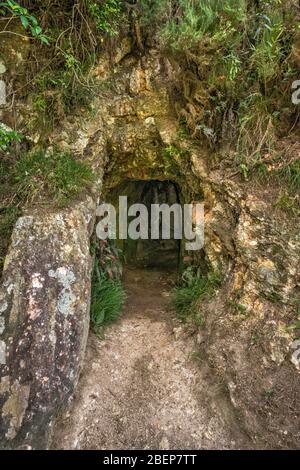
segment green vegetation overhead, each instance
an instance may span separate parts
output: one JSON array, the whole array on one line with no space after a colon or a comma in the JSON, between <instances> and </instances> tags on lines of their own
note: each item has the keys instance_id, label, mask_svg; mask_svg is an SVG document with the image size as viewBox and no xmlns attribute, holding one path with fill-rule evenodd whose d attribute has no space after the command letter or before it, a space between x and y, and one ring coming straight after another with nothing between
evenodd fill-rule
<instances>
[{"instance_id":1,"label":"green vegetation overhead","mask_svg":"<svg viewBox=\"0 0 300 470\"><path fill-rule=\"evenodd\" d=\"M156 47L174 65L177 72L174 81L169 84L174 108L180 124L178 136L209 147L217 163L225 159L233 169L232 173L247 182L254 178L256 182L271 183L277 187L278 198L276 208L296 216L300 212L299 183L300 177L299 160L297 148L290 152L290 148L299 141L296 130L300 115L298 106L293 104L291 98L293 81L299 79L298 72L300 64L300 11L298 2L291 0L68 0L63 2L56 0L7 0L0 3L0 58L4 61L8 74L16 59L6 64L7 41L17 36L17 47L23 47L24 43L19 37L26 38L26 68L20 68L11 81L7 99L13 108L15 103L25 101L32 111L29 119L24 119L20 130L17 122L0 128L0 150L3 161L1 173L1 209L6 211L43 198L45 194L57 204L62 204L84 189L91 179L88 169L71 158L61 158L54 152L50 158L44 154L24 155L23 147L32 146L24 136L39 135L41 145L47 149L47 137L62 120L80 107L87 107L93 97L101 92L101 86L91 72L99 56L106 51L112 53L125 35L132 39L134 55L142 55L149 47ZM170 145L162 156L162 166L166 167L175 161L176 149Z\"/></svg>"}]
</instances>

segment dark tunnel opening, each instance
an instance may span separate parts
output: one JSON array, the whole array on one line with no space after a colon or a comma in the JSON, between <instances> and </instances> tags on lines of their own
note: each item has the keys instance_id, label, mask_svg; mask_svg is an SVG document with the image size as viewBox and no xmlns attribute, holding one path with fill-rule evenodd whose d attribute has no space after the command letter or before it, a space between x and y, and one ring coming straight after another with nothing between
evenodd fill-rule
<instances>
[{"instance_id":1,"label":"dark tunnel opening","mask_svg":"<svg viewBox=\"0 0 300 470\"><path fill-rule=\"evenodd\" d=\"M170 207L174 204L180 204L181 198L180 193L180 189L175 182L167 180L162 181L156 180L126 180L109 192L106 196L106 201L118 208L118 200L120 196L127 196L128 208L135 204L142 204L147 207L148 215L148 238L135 240L128 237L124 240L117 238L116 243L117 247L123 251L124 260L126 265L145 268L178 269L180 262L181 240L175 238L174 234L175 230L175 221L174 214L170 212L170 235L169 239L163 239L162 232L163 219L160 215L159 224L159 239L151 239L151 207L154 203L160 205L165 204ZM134 218L128 215L127 220L129 225Z\"/></svg>"}]
</instances>

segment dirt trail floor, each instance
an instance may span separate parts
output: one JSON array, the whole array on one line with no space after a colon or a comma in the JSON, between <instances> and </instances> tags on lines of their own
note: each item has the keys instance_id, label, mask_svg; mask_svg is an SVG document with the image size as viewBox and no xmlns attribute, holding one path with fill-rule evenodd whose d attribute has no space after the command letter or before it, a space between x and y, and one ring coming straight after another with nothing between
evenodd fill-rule
<instances>
[{"instance_id":1,"label":"dirt trail floor","mask_svg":"<svg viewBox=\"0 0 300 470\"><path fill-rule=\"evenodd\" d=\"M237 449L251 448L251 444L239 426L223 387L214 381L208 366L197 355L197 335L185 330L168 306L171 287L174 277L168 273L149 270L126 269L125 286L128 296L123 316L106 331L104 340L100 340L94 335L90 334L85 364L72 409L61 418L55 433L54 448L67 449L95 449L99 450L150 449L174 450L179 449Z\"/></svg>"}]
</instances>

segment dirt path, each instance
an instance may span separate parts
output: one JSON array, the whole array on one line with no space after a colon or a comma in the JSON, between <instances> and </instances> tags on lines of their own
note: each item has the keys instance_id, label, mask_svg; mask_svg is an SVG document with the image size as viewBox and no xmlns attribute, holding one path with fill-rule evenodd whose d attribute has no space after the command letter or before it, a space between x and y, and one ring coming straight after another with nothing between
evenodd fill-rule
<instances>
[{"instance_id":1,"label":"dirt path","mask_svg":"<svg viewBox=\"0 0 300 470\"><path fill-rule=\"evenodd\" d=\"M174 314L166 309L170 287L170 275L155 271L127 270L125 278L125 284L128 295L128 301L122 318L107 330L105 341L98 340L94 335L90 336L84 370L77 392L72 411L63 418L56 433L55 447L66 449L171 449L221 449L248 448L248 440L238 428L233 412L220 385L213 384L208 367L193 358L193 353L197 350L196 335L187 334L178 322Z\"/></svg>"}]
</instances>

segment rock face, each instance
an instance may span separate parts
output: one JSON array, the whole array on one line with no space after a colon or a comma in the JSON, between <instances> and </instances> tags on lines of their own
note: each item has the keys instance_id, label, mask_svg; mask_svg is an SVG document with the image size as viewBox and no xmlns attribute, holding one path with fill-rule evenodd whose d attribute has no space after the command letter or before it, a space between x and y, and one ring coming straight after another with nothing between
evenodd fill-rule
<instances>
[{"instance_id":1,"label":"rock face","mask_svg":"<svg viewBox=\"0 0 300 470\"><path fill-rule=\"evenodd\" d=\"M128 42L124 53L120 53L110 70L106 59L95 68L95 72L114 85L91 104L92 113L80 111L51 136L50 142L68 149L90 163L101 179L105 168L104 153L109 155L105 184L107 192L126 180L172 180L180 187L184 201L205 201L205 249L199 256L199 262L205 260L205 266L220 270L223 276L223 287L213 301L199 307L205 313L206 327L201 333L201 347L209 363L215 369L248 433L259 445L273 447L296 447L299 429L300 375L295 365L294 332L286 328L296 319L300 293L299 276L300 253L299 234L292 221L276 214L269 193L231 176L236 168L230 159L214 164L214 155L206 143L194 141L181 132L169 91L176 74L170 63L155 50L149 50L142 59L131 53ZM60 213L29 215L20 219L15 229L11 249L6 262L0 308L0 360L4 363L1 369L0 396L2 446L10 448L25 445L37 448L47 446L52 421L59 407L66 403L77 382L87 337L91 262L89 251L89 239L95 207L91 201Z\"/></svg>"},{"instance_id":2,"label":"rock face","mask_svg":"<svg viewBox=\"0 0 300 470\"><path fill-rule=\"evenodd\" d=\"M223 383L244 427L258 446L287 448L300 446L297 437L300 416L299 404L300 376L294 361L298 356L294 347L297 336L289 327L296 320L300 294L299 283L300 245L299 235L295 221L274 210L274 202L268 189L243 182L232 175L235 171L234 162L225 154L220 164L214 164L214 154L201 142L196 143L180 131L169 90L177 74L166 58L162 58L157 51L152 50L141 59L128 55L110 74L115 89L104 97L97 98L94 107L101 118L103 134L107 135L109 160L105 183L109 191L125 180L172 180L180 187L184 201L193 198L205 201L205 247L198 261L223 273L223 287L213 301L199 307L206 317L206 325L202 334L201 349ZM93 138L99 117L84 121L79 116L73 124L68 146L79 149L82 136L87 136L82 154L93 155L94 166L97 165L97 138Z\"/></svg>"},{"instance_id":3,"label":"rock face","mask_svg":"<svg viewBox=\"0 0 300 470\"><path fill-rule=\"evenodd\" d=\"M295 333L290 327L297 317L297 308L299 304L299 268L300 242L296 227L290 227L281 220L271 215L271 208L259 194L254 195L249 192L242 200L237 201L240 212L235 225L231 231L231 244L234 248L231 268L226 273L224 285L216 299L201 307L205 314L205 341L201 346L216 373L225 381L232 404L236 409L247 432L258 446L264 448L299 448L299 442L297 431L299 427L300 375L297 369L295 349L300 349L295 340ZM231 250L226 250L225 240L220 232L218 247L223 257L226 252L230 256ZM217 221L221 224L220 214L210 221L207 229L214 227Z\"/></svg>"},{"instance_id":4,"label":"rock face","mask_svg":"<svg viewBox=\"0 0 300 470\"><path fill-rule=\"evenodd\" d=\"M38 449L47 447L53 419L72 394L77 382L84 355L89 327L89 312L91 261L89 239L93 224L94 204L91 198L73 208L57 213L33 214L20 218L13 233L11 249L6 260L0 297L0 361L0 399L1 405L0 426L1 448L12 448L25 447Z\"/></svg>"}]
</instances>

